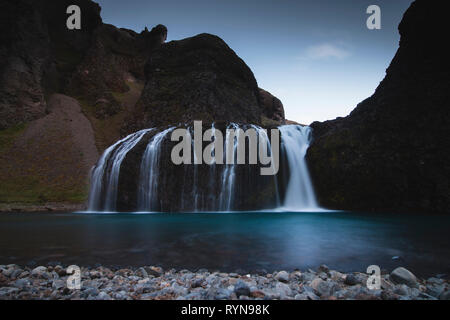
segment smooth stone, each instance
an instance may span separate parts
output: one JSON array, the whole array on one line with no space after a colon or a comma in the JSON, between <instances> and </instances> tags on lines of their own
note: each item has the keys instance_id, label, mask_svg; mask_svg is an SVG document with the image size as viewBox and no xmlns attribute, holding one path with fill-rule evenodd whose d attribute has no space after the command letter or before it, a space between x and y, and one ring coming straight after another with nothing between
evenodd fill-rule
<instances>
[{"instance_id":1,"label":"smooth stone","mask_svg":"<svg viewBox=\"0 0 450 320\"><path fill-rule=\"evenodd\" d=\"M15 281L14 284L15 287L23 289L25 287L31 285L31 282L27 279L19 279Z\"/></svg>"},{"instance_id":2,"label":"smooth stone","mask_svg":"<svg viewBox=\"0 0 450 320\"><path fill-rule=\"evenodd\" d=\"M319 284L323 282L323 281L325 281L320 278L317 278L313 279L310 283L310 287L314 289L316 292L318 289Z\"/></svg>"},{"instance_id":3,"label":"smooth stone","mask_svg":"<svg viewBox=\"0 0 450 320\"><path fill-rule=\"evenodd\" d=\"M111 297L107 293L102 291L102 292L99 293L97 297L98 300L111 300Z\"/></svg>"},{"instance_id":4,"label":"smooth stone","mask_svg":"<svg viewBox=\"0 0 450 320\"><path fill-rule=\"evenodd\" d=\"M303 291L302 293L306 295L309 301L310 300L316 300L320 299L319 296L316 295L313 288L309 286L303 286Z\"/></svg>"},{"instance_id":5,"label":"smooth stone","mask_svg":"<svg viewBox=\"0 0 450 320\"><path fill-rule=\"evenodd\" d=\"M186 301L187 300L202 300L203 298L202 293L200 292L192 292L185 296Z\"/></svg>"},{"instance_id":6,"label":"smooth stone","mask_svg":"<svg viewBox=\"0 0 450 320\"><path fill-rule=\"evenodd\" d=\"M13 268L7 268L2 270L2 275L4 275L4 276L9 278L13 274L14 270Z\"/></svg>"},{"instance_id":7,"label":"smooth stone","mask_svg":"<svg viewBox=\"0 0 450 320\"><path fill-rule=\"evenodd\" d=\"M134 274L138 277L143 278L148 278L148 274L146 270L142 267L140 267L140 268L136 270Z\"/></svg>"},{"instance_id":8,"label":"smooth stone","mask_svg":"<svg viewBox=\"0 0 450 320\"><path fill-rule=\"evenodd\" d=\"M426 288L426 292L427 294L436 298L439 298L441 294L445 291L445 285L441 285L437 284L439 285L428 285Z\"/></svg>"},{"instance_id":9,"label":"smooth stone","mask_svg":"<svg viewBox=\"0 0 450 320\"><path fill-rule=\"evenodd\" d=\"M31 271L31 274L36 277L43 277L47 272L47 268L43 266L39 266L35 268Z\"/></svg>"},{"instance_id":10,"label":"smooth stone","mask_svg":"<svg viewBox=\"0 0 450 320\"><path fill-rule=\"evenodd\" d=\"M308 272L307 273L303 273L302 276L302 281L306 282L310 282L316 278L315 274Z\"/></svg>"},{"instance_id":11,"label":"smooth stone","mask_svg":"<svg viewBox=\"0 0 450 320\"><path fill-rule=\"evenodd\" d=\"M206 294L206 298L209 300L229 300L232 293L232 291L222 288L210 288L207 292Z\"/></svg>"},{"instance_id":12,"label":"smooth stone","mask_svg":"<svg viewBox=\"0 0 450 320\"><path fill-rule=\"evenodd\" d=\"M58 290L65 287L66 285L66 281L62 280L55 280L54 282L53 280L52 288L56 290Z\"/></svg>"},{"instance_id":13,"label":"smooth stone","mask_svg":"<svg viewBox=\"0 0 450 320\"><path fill-rule=\"evenodd\" d=\"M426 280L427 284L440 285L444 283L444 280L436 277L432 277Z\"/></svg>"},{"instance_id":14,"label":"smooth stone","mask_svg":"<svg viewBox=\"0 0 450 320\"><path fill-rule=\"evenodd\" d=\"M339 286L333 281L331 280L327 280L329 281L324 281L320 282L317 286L317 291L321 297L327 297L332 296L335 292L339 290Z\"/></svg>"},{"instance_id":15,"label":"smooth stone","mask_svg":"<svg viewBox=\"0 0 450 320\"><path fill-rule=\"evenodd\" d=\"M286 284L281 282L278 282L275 287L276 292L279 294L281 299L285 299L290 296L292 295L292 291L290 287Z\"/></svg>"},{"instance_id":16,"label":"smooth stone","mask_svg":"<svg viewBox=\"0 0 450 320\"><path fill-rule=\"evenodd\" d=\"M303 274L299 271L295 271L291 273L289 277L290 280L298 281L302 281L304 277L303 278Z\"/></svg>"},{"instance_id":17,"label":"smooth stone","mask_svg":"<svg viewBox=\"0 0 450 320\"><path fill-rule=\"evenodd\" d=\"M353 286L359 283L358 279L352 274L348 274L345 278L344 283L347 285Z\"/></svg>"},{"instance_id":18,"label":"smooth stone","mask_svg":"<svg viewBox=\"0 0 450 320\"><path fill-rule=\"evenodd\" d=\"M83 295L91 296L95 296L99 295L100 291L99 292L98 288L94 287L89 287L87 288L83 291Z\"/></svg>"},{"instance_id":19,"label":"smooth stone","mask_svg":"<svg viewBox=\"0 0 450 320\"><path fill-rule=\"evenodd\" d=\"M390 275L390 280L395 283L398 284L405 284L409 286L410 287L417 287L417 284L418 285L416 276L408 270L402 267L399 267L392 271Z\"/></svg>"},{"instance_id":20,"label":"smooth stone","mask_svg":"<svg viewBox=\"0 0 450 320\"><path fill-rule=\"evenodd\" d=\"M244 281L240 280L238 280L234 286L234 292L239 298L242 294L244 296L248 296L250 293L250 289L248 285Z\"/></svg>"},{"instance_id":21,"label":"smooth stone","mask_svg":"<svg viewBox=\"0 0 450 320\"><path fill-rule=\"evenodd\" d=\"M344 273L343 275L342 273L335 271L331 270L329 273L332 280L335 281L340 281L345 279Z\"/></svg>"},{"instance_id":22,"label":"smooth stone","mask_svg":"<svg viewBox=\"0 0 450 320\"><path fill-rule=\"evenodd\" d=\"M407 285L403 284L401 285L397 285L394 291L394 293L399 294L397 295L405 296L409 295L409 287Z\"/></svg>"},{"instance_id":23,"label":"smooth stone","mask_svg":"<svg viewBox=\"0 0 450 320\"><path fill-rule=\"evenodd\" d=\"M282 282L288 282L289 280L289 274L285 271L281 271L279 272L275 275L275 279Z\"/></svg>"},{"instance_id":24,"label":"smooth stone","mask_svg":"<svg viewBox=\"0 0 450 320\"><path fill-rule=\"evenodd\" d=\"M296 294L294 298L296 300L308 300L308 296L305 294Z\"/></svg>"}]
</instances>

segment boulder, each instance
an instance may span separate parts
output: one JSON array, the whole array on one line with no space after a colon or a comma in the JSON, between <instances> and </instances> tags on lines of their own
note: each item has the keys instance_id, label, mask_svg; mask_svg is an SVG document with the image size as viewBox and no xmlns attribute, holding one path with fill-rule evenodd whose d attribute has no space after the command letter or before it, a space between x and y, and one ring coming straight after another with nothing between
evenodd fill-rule
<instances>
[{"instance_id":1,"label":"boulder","mask_svg":"<svg viewBox=\"0 0 450 320\"><path fill-rule=\"evenodd\" d=\"M397 268L391 272L390 276L390 280L395 283L398 284L405 284L409 286L410 287L416 287L418 286L418 282L416 276L408 270L402 267Z\"/></svg>"},{"instance_id":2,"label":"boulder","mask_svg":"<svg viewBox=\"0 0 450 320\"><path fill-rule=\"evenodd\" d=\"M281 282L288 282L289 280L289 273L288 273L285 271L281 271L279 272L275 275L275 279Z\"/></svg>"},{"instance_id":3,"label":"boulder","mask_svg":"<svg viewBox=\"0 0 450 320\"><path fill-rule=\"evenodd\" d=\"M129 131L135 131L139 129L179 123L184 123L194 120L202 120L208 122L224 120L228 121L260 124L263 113L260 107L259 90L254 75L250 69L223 40L216 36L209 34L200 34L193 37L177 41L166 43L152 53L145 68L146 83L134 114L132 118L128 119Z\"/></svg>"},{"instance_id":4,"label":"boulder","mask_svg":"<svg viewBox=\"0 0 450 320\"><path fill-rule=\"evenodd\" d=\"M248 285L244 281L240 280L238 280L234 286L234 293L235 293L237 297L244 296L249 296L250 294L250 289Z\"/></svg>"}]
</instances>

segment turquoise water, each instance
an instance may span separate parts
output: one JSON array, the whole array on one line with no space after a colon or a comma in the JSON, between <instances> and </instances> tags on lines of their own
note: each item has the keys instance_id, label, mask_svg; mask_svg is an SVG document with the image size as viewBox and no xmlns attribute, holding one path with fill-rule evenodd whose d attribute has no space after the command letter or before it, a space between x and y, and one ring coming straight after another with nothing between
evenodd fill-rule
<instances>
[{"instance_id":1,"label":"turquoise water","mask_svg":"<svg viewBox=\"0 0 450 320\"><path fill-rule=\"evenodd\" d=\"M195 270L199 268L215 269L226 271L286 270L314 268L322 264L343 271L363 271L370 265L375 264L388 271L397 266L402 265L419 275L427 276L442 273L450 274L450 216L412 216L388 214L370 214L339 212L318 212L284 213L259 212L255 213L238 213L118 214L16 213L0 215L0 264L15 263L21 264L32 263L38 264L55 261L65 264L123 266L154 265ZM401 258L393 260L394 255Z\"/></svg>"}]
</instances>

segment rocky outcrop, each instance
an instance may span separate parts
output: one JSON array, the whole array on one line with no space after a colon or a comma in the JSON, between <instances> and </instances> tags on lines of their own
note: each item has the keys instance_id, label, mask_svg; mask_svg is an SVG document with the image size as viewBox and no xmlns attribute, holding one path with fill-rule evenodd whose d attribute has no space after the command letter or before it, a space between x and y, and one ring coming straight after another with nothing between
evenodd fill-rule
<instances>
[{"instance_id":1,"label":"rocky outcrop","mask_svg":"<svg viewBox=\"0 0 450 320\"><path fill-rule=\"evenodd\" d=\"M360 103L354 111L347 117L321 123L317 122L312 124L315 140L308 152L307 159L318 197L322 205L330 208L359 210L425 212L447 212L450 207L450 91L450 68L446 49L446 42L439 34L442 30L446 30L446 19L443 4L422 0L416 0L407 11L398 27L401 37L400 46L387 71L386 76L377 89L373 96Z\"/></svg>"},{"instance_id":2,"label":"rocky outcrop","mask_svg":"<svg viewBox=\"0 0 450 320\"><path fill-rule=\"evenodd\" d=\"M138 129L199 120L207 122L218 121L226 121L261 124L263 115L281 122L285 118L281 102L273 97L267 98L267 102L262 103L258 86L253 73L249 68L223 40L216 36L208 34L201 34L193 37L178 41L171 41L152 53L146 68L146 84L135 113L129 121L128 133ZM271 94L265 93L264 99Z\"/></svg>"},{"instance_id":3,"label":"rocky outcrop","mask_svg":"<svg viewBox=\"0 0 450 320\"><path fill-rule=\"evenodd\" d=\"M121 109L121 103L113 94L122 94L129 91L133 81L138 81L143 83L145 79L144 68L151 51L160 46L167 36L167 29L161 24L150 31L146 30L139 34L131 30L125 29L119 29L111 25L104 24L95 30L93 42L84 59L77 67L70 79L67 91L72 95L80 98L95 106L97 118L104 118L118 113Z\"/></svg>"},{"instance_id":4,"label":"rocky outcrop","mask_svg":"<svg viewBox=\"0 0 450 320\"><path fill-rule=\"evenodd\" d=\"M279 99L275 97L270 93L263 89L259 88L259 92L260 102L263 110L263 114L266 118L274 121L279 124L283 124L286 122L285 117L284 108L282 103Z\"/></svg>"},{"instance_id":5,"label":"rocky outcrop","mask_svg":"<svg viewBox=\"0 0 450 320\"><path fill-rule=\"evenodd\" d=\"M2 1L0 5L0 41L0 95L0 130L24 121L29 121L44 116L46 112L46 103L44 97L44 92L41 86L42 77L49 55L49 48L45 44L49 44L49 37L41 16L34 7L28 5L30 1Z\"/></svg>"},{"instance_id":6,"label":"rocky outcrop","mask_svg":"<svg viewBox=\"0 0 450 320\"><path fill-rule=\"evenodd\" d=\"M81 59L90 44L90 37L94 29L101 23L100 8L96 3L88 0L80 0L72 1L66 0L58 1L4 0L0 6L0 21L1 26L0 41L2 45L0 49L0 129L4 129L18 124L27 122L45 116L47 111L45 97L61 89L67 77ZM66 8L71 4L78 4L83 12L83 29L78 32L72 32L66 29Z\"/></svg>"},{"instance_id":7,"label":"rocky outcrop","mask_svg":"<svg viewBox=\"0 0 450 320\"><path fill-rule=\"evenodd\" d=\"M0 143L0 160L9 164L5 169L8 173L8 183L4 183L5 193L0 202L15 198L34 203L42 190L24 198L19 193L12 196L9 191L23 189L24 185L32 185L22 178L36 176L39 181L47 177L54 177L49 171L64 172L65 181L76 181L78 200L83 182L87 180L89 168L83 165L79 170L70 170L74 163L66 158L70 154L74 160L85 156L85 151L67 144L64 154L56 148L54 158L60 160L50 161L40 152L36 152L46 160L40 164L42 171L34 167L25 169L40 171L35 175L23 170L20 148L9 149L25 139L35 143L37 150L51 152L40 144L50 140L54 146L59 146L68 140L69 133L76 138L85 135L86 124L84 120L91 122L95 145L89 140L90 148L95 146L100 153L120 138L139 129L200 120L207 122L231 122L250 123L272 126L285 122L282 103L267 92L259 89L252 71L220 38L207 34L165 44L168 30L162 25L137 33L131 30L118 28L102 23L100 6L91 0L4 0L0 5L0 103L0 139L7 141L5 149ZM66 10L69 5L78 5L81 10L81 30L69 30L66 26L67 15ZM78 107L83 115L82 127L73 126L73 105ZM42 200L63 201L64 196L56 198L43 195ZM54 101L64 101L58 104L58 112L53 111ZM29 153L29 158L33 160L33 152ZM64 119L66 112L72 115Z\"/></svg>"}]
</instances>

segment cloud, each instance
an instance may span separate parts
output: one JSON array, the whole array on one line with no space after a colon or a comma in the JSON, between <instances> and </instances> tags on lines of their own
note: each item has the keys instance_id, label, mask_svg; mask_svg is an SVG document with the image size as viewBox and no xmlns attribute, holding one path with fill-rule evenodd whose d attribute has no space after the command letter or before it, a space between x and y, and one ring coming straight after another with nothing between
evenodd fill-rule
<instances>
[{"instance_id":1,"label":"cloud","mask_svg":"<svg viewBox=\"0 0 450 320\"><path fill-rule=\"evenodd\" d=\"M337 59L341 60L346 58L350 56L350 52L347 50L336 45L329 43L323 43L325 44L316 45L308 47L305 51L304 57L315 60L333 59Z\"/></svg>"}]
</instances>

